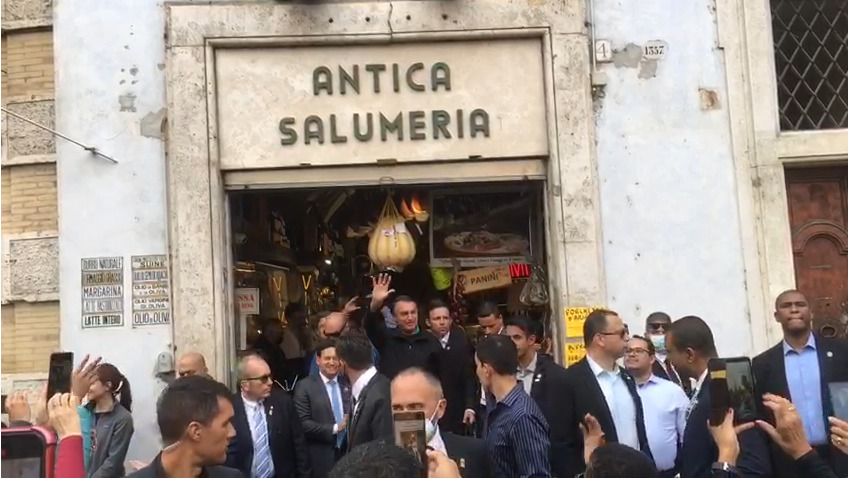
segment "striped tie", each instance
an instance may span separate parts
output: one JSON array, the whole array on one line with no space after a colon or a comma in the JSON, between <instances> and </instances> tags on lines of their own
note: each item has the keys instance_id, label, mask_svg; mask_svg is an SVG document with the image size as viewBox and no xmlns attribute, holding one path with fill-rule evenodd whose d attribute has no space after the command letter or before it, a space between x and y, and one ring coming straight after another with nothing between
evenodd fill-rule
<instances>
[{"instance_id":1,"label":"striped tie","mask_svg":"<svg viewBox=\"0 0 848 479\"><path fill-rule=\"evenodd\" d=\"M253 470L252 471L253 477L260 478L267 478L272 476L273 469L268 438L268 429L263 404L260 402L254 411L253 429L251 432L254 444Z\"/></svg>"}]
</instances>

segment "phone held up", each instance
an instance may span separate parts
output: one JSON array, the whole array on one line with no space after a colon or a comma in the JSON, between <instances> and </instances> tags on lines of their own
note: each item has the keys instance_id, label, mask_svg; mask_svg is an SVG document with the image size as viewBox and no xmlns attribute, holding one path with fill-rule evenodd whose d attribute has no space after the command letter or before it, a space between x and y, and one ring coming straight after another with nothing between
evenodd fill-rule
<instances>
[{"instance_id":1,"label":"phone held up","mask_svg":"<svg viewBox=\"0 0 848 479\"><path fill-rule=\"evenodd\" d=\"M750 357L733 357L731 358L715 358L710 360L708 364L710 379L710 410L709 421L712 426L718 426L723 422L728 409L733 409L734 415L734 424L740 424L755 421L758 416L758 410L753 372Z\"/></svg>"},{"instance_id":2,"label":"phone held up","mask_svg":"<svg viewBox=\"0 0 848 479\"><path fill-rule=\"evenodd\" d=\"M410 451L419 461L421 465L422 477L427 477L427 440L426 436L425 415L424 411L402 411L393 413L393 420L395 444Z\"/></svg>"},{"instance_id":3,"label":"phone held up","mask_svg":"<svg viewBox=\"0 0 848 479\"><path fill-rule=\"evenodd\" d=\"M54 477L54 463L56 443L56 436L44 428L34 426L19 428L6 428L2 430L2 458L0 466L0 475L4 478L30 478L34 477L47 478Z\"/></svg>"},{"instance_id":4,"label":"phone held up","mask_svg":"<svg viewBox=\"0 0 848 479\"><path fill-rule=\"evenodd\" d=\"M69 393L71 389L71 385L73 370L73 361L74 357L72 352L60 352L51 354L50 358L47 391L47 399L51 398L57 393Z\"/></svg>"}]
</instances>

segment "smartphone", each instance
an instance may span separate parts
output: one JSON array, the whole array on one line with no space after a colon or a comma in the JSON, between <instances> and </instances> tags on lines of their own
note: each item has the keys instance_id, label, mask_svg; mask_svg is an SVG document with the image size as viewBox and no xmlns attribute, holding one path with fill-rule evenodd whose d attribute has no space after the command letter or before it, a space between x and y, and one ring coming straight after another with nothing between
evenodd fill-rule
<instances>
[{"instance_id":1,"label":"smartphone","mask_svg":"<svg viewBox=\"0 0 848 479\"><path fill-rule=\"evenodd\" d=\"M47 390L47 399L52 398L55 393L69 393L71 389L71 384L73 369L73 352L61 352L51 354L50 359Z\"/></svg>"},{"instance_id":2,"label":"smartphone","mask_svg":"<svg viewBox=\"0 0 848 479\"><path fill-rule=\"evenodd\" d=\"M756 421L758 410L755 394L754 378L750 358L746 357L734 357L732 358L719 358L711 359L708 364L710 379L710 409L709 420L711 425L718 426L723 422L727 409L732 408L734 412L734 423L739 424Z\"/></svg>"},{"instance_id":3,"label":"smartphone","mask_svg":"<svg viewBox=\"0 0 848 479\"><path fill-rule=\"evenodd\" d=\"M2 395L2 397L0 400L0 406L2 406L2 414L7 414L6 402L8 396L6 395Z\"/></svg>"},{"instance_id":4,"label":"smartphone","mask_svg":"<svg viewBox=\"0 0 848 479\"><path fill-rule=\"evenodd\" d=\"M56 441L55 435L45 429L34 426L24 428L6 428L2 430L2 458L0 462L0 475L4 478L53 478Z\"/></svg>"},{"instance_id":5,"label":"smartphone","mask_svg":"<svg viewBox=\"0 0 848 479\"><path fill-rule=\"evenodd\" d=\"M393 420L395 444L408 450L421 462L423 473L427 472L427 460L426 452L427 446L425 420L426 420L424 411L404 411L393 413Z\"/></svg>"},{"instance_id":6,"label":"smartphone","mask_svg":"<svg viewBox=\"0 0 848 479\"><path fill-rule=\"evenodd\" d=\"M828 384L833 413L836 418L848 421L848 382L832 382Z\"/></svg>"}]
</instances>

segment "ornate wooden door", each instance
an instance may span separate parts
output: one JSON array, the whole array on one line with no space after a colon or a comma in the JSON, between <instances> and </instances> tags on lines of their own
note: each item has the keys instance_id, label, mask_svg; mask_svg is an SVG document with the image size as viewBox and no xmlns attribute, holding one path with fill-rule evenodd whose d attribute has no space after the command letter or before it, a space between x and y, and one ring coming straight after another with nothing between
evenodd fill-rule
<instances>
[{"instance_id":1,"label":"ornate wooden door","mask_svg":"<svg viewBox=\"0 0 848 479\"><path fill-rule=\"evenodd\" d=\"M797 288L806 295L811 304L815 329L825 336L835 336L848 337L848 167L834 167L830 168L788 169L786 175L789 213Z\"/></svg>"}]
</instances>

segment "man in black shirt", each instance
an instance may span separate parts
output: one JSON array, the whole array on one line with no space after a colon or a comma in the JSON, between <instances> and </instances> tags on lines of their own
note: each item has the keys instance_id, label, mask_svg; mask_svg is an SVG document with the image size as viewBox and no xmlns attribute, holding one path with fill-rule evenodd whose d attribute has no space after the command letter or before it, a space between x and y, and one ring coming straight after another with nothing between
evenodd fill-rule
<instances>
[{"instance_id":1,"label":"man in black shirt","mask_svg":"<svg viewBox=\"0 0 848 479\"><path fill-rule=\"evenodd\" d=\"M369 310L365 320L365 329L369 338L380 354L379 372L391 380L400 372L411 367L421 368L440 378L442 377L440 368L442 347L438 339L432 334L421 329L419 325L417 303L410 297L401 295L394 299L393 314L397 322L397 329L391 330L386 327L381 311L385 301L395 290L390 289L391 277L387 274L381 274L373 279L372 297Z\"/></svg>"}]
</instances>

